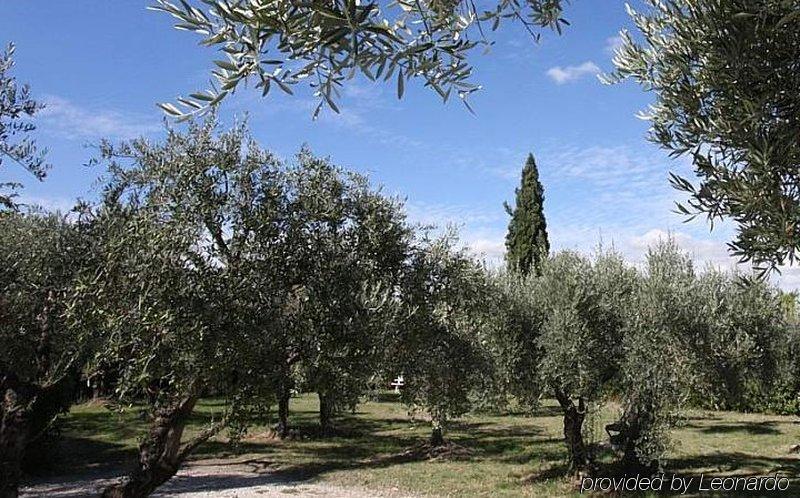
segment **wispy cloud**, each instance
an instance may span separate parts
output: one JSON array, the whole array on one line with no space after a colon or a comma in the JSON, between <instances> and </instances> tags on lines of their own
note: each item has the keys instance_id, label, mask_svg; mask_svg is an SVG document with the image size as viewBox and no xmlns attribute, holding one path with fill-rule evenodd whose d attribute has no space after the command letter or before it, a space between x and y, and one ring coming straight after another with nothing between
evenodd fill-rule
<instances>
[{"instance_id":1,"label":"wispy cloud","mask_svg":"<svg viewBox=\"0 0 800 498\"><path fill-rule=\"evenodd\" d=\"M406 208L409 219L413 222L440 227L445 227L449 225L462 226L491 225L504 219L505 214L501 205L494 208L483 208L474 206L433 203L419 201L407 203Z\"/></svg>"},{"instance_id":2,"label":"wispy cloud","mask_svg":"<svg viewBox=\"0 0 800 498\"><path fill-rule=\"evenodd\" d=\"M42 122L42 129L72 139L97 139L101 138L120 139L130 139L159 131L161 127L158 117L155 113L151 116L126 113L110 109L103 109L96 106L83 106L58 96L50 95L43 99L46 105L40 114Z\"/></svg>"},{"instance_id":3,"label":"wispy cloud","mask_svg":"<svg viewBox=\"0 0 800 498\"><path fill-rule=\"evenodd\" d=\"M41 208L47 211L58 211L62 213L66 213L73 209L77 203L77 199L71 199L66 197L54 196L34 196L23 193L15 200L21 205L31 208Z\"/></svg>"},{"instance_id":4,"label":"wispy cloud","mask_svg":"<svg viewBox=\"0 0 800 498\"><path fill-rule=\"evenodd\" d=\"M554 250L573 249L590 255L601 244L605 247L614 246L630 264L642 265L649 249L660 240L671 238L692 257L699 272L709 267L729 270L733 268L748 271L748 265L741 265L727 252L727 243L735 233L732 223L716 223L712 233L701 219L684 225L684 217L674 212L674 202L682 197L668 184L668 170L691 176L690 164L684 160L672 160L656 148L646 145L592 145L584 147L565 146L548 148L536 156L545 190L545 212L551 246ZM493 267L502 266L505 252L505 240L508 218L499 202L481 205L429 203L416 201L406 205L411 221L443 227L454 224L459 230L461 244ZM509 196L513 191L510 186L517 183L526 152L498 149L495 155L503 157L502 166L483 167L482 171L509 183ZM773 275L773 282L786 290L800 288L800 268L785 268L780 275Z\"/></svg>"},{"instance_id":5,"label":"wispy cloud","mask_svg":"<svg viewBox=\"0 0 800 498\"><path fill-rule=\"evenodd\" d=\"M481 258L491 266L495 267L501 265L503 261L506 251L504 236L486 237L479 236L471 237L467 234L464 238L465 245L478 257Z\"/></svg>"},{"instance_id":6,"label":"wispy cloud","mask_svg":"<svg viewBox=\"0 0 800 498\"><path fill-rule=\"evenodd\" d=\"M594 75L600 73L600 68L593 61L587 61L578 65L562 67L560 66L556 66L551 68L546 71L547 76L551 78L555 83L559 85L575 81L586 76Z\"/></svg>"},{"instance_id":7,"label":"wispy cloud","mask_svg":"<svg viewBox=\"0 0 800 498\"><path fill-rule=\"evenodd\" d=\"M378 142L389 146L421 148L428 146L421 141L413 139L392 129L386 124L381 122L380 116L385 116L400 109L401 105L395 96L386 90L386 86L366 80L357 79L349 82L342 89L339 96L334 99L339 109L338 113L323 105L317 117L316 124L331 130L353 132L367 136ZM256 118L280 115L290 115L294 119L310 122L319 102L318 98L306 92L299 92L297 96L271 95L265 100L258 92L250 91L240 94L233 104L239 112L248 111Z\"/></svg>"},{"instance_id":8,"label":"wispy cloud","mask_svg":"<svg viewBox=\"0 0 800 498\"><path fill-rule=\"evenodd\" d=\"M684 251L688 253L696 262L722 269L729 269L736 266L736 260L729 255L723 241L710 238L698 238L681 231L667 231L662 229L654 228L640 235L634 235L623 241L622 249L626 251L629 257L636 260L643 259L648 249L663 241L671 239Z\"/></svg>"},{"instance_id":9,"label":"wispy cloud","mask_svg":"<svg viewBox=\"0 0 800 498\"><path fill-rule=\"evenodd\" d=\"M438 203L412 202L405 205L410 221L426 225L431 225L441 230L449 227L454 228L458 231L461 246L467 248L476 256L482 259L492 266L496 266L502 263L505 252L504 231L508 218L501 205L488 207L472 206L455 204L451 205Z\"/></svg>"}]
</instances>

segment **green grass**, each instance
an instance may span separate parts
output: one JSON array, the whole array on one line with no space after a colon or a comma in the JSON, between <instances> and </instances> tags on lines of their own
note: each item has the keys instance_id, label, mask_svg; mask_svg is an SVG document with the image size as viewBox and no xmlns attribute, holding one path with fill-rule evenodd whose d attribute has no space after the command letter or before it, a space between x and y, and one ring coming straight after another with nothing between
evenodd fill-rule
<instances>
[{"instance_id":1,"label":"green grass","mask_svg":"<svg viewBox=\"0 0 800 498\"><path fill-rule=\"evenodd\" d=\"M404 407L388 393L382 400L365 403L354 413L337 418L338 435L322 439L315 435L317 402L315 397L305 396L292 399L291 423L305 436L283 441L267 438L265 426L255 426L237 449L230 447L223 435L201 447L195 458L252 458L278 472L299 480L323 480L337 484L378 490L392 489L439 496L555 496L575 495L574 482L564 477L565 450L561 438L561 417L555 405L546 402L535 416L485 414L468 416L454 423L447 434L449 439L471 450L472 454L467 459L435 461L402 458L403 451L428 437L430 427L423 421L412 421ZM796 477L800 471L800 458L787 452L792 443L800 442L800 427L792 417L693 410L689 412L684 425L673 432L673 446L669 456L666 472L687 475L703 473L718 475L763 475L780 471ZM110 412L97 403L76 406L64 420L62 454L70 455L53 472L77 474L82 470L117 465L135 457L137 438L145 429L145 424L134 411L121 415ZM213 401L207 400L200 405L189 429L189 436L222 409ZM593 424L598 433L616 411L609 407L604 410ZM798 484L794 481L790 496L800 495Z\"/></svg>"}]
</instances>

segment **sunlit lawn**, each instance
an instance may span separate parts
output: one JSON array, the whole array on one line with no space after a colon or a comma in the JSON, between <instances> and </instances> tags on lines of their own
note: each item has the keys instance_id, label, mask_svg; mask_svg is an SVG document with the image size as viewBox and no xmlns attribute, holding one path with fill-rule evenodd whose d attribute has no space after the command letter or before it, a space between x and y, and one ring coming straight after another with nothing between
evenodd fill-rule
<instances>
[{"instance_id":1,"label":"sunlit lawn","mask_svg":"<svg viewBox=\"0 0 800 498\"><path fill-rule=\"evenodd\" d=\"M315 435L317 400L311 395L293 398L291 422L301 436L283 441L267 437L264 425L254 427L238 448L233 448L221 437L203 446L196 458L222 458L251 459L289 477L301 480L320 480L379 491L389 489L441 496L563 496L577 493L574 482L563 476L565 449L561 440L561 419L554 404L546 402L535 416L490 414L468 416L452 425L447 437L472 451L470 456L456 460L412 460L401 455L405 450L428 437L429 426L422 420L412 421L404 407L388 393L381 400L363 403L356 414L343 415L337 419L338 435L322 439ZM779 471L795 477L800 471L800 458L787 452L791 445L800 441L800 426L790 417L724 412L690 411L682 427L675 431L667 472L687 475L708 474L763 475ZM75 407L63 423L62 464L48 472L76 474L95 467L117 466L134 457L138 437L146 426L134 410L121 416L95 403ZM222 409L214 401L208 400L200 406L189 432L198 429ZM603 425L615 415L615 409L608 407L592 422L598 436L602 435ZM794 482L789 496L800 496L800 487Z\"/></svg>"}]
</instances>

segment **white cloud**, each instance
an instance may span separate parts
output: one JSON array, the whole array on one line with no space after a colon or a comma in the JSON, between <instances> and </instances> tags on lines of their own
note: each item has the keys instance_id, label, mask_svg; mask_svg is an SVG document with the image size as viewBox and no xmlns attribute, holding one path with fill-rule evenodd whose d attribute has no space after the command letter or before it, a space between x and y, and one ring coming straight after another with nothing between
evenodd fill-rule
<instances>
[{"instance_id":1,"label":"white cloud","mask_svg":"<svg viewBox=\"0 0 800 498\"><path fill-rule=\"evenodd\" d=\"M155 117L124 113L114 110L85 107L74 103L67 99L53 95L43 98L46 106L40 114L42 121L42 129L72 139L97 139L101 138L120 139L130 139L156 132L162 129L159 120Z\"/></svg>"},{"instance_id":2,"label":"white cloud","mask_svg":"<svg viewBox=\"0 0 800 498\"><path fill-rule=\"evenodd\" d=\"M727 242L733 233L729 224L720 226L710 235L701 230L696 234L690 229L671 229L671 223L660 221L658 215L645 205L641 223L614 222L606 220L581 223L560 216L548 218L548 229L551 246L554 251L569 249L591 255L601 245L606 248L613 247L631 264L640 267L644 263L648 249L662 240L673 239L680 249L687 252L694 262L697 271L702 272L709 268L749 272L749 265L737 263L737 259L730 256L727 250ZM416 202L407 205L410 221L434 225L441 229L454 225L459 231L460 245L468 249L490 267L497 268L503 265L505 250L505 232L508 218L501 209L481 209L463 205L453 205ZM800 288L800 267L781 267L782 273L771 276L773 283L785 290L794 290ZM647 225L643 222L649 217L660 226Z\"/></svg>"},{"instance_id":3,"label":"white cloud","mask_svg":"<svg viewBox=\"0 0 800 498\"><path fill-rule=\"evenodd\" d=\"M781 273L772 277L773 281L778 283L781 288L788 291L793 291L800 290L800 267L795 266L793 267L789 267L781 268Z\"/></svg>"},{"instance_id":4,"label":"white cloud","mask_svg":"<svg viewBox=\"0 0 800 498\"><path fill-rule=\"evenodd\" d=\"M410 221L426 225L433 225L439 232L449 227L454 228L458 231L460 245L468 249L477 257L483 260L492 267L497 267L502 263L505 252L505 229L508 218L501 205L483 208L458 204L454 205L422 202L407 203L406 209Z\"/></svg>"},{"instance_id":5,"label":"white cloud","mask_svg":"<svg viewBox=\"0 0 800 498\"><path fill-rule=\"evenodd\" d=\"M502 206L498 205L496 209L485 209L464 205L452 205L417 201L406 204L406 210L411 221L426 225L432 225L443 228L449 225L459 226L484 226L491 225L504 219L504 212Z\"/></svg>"},{"instance_id":6,"label":"white cloud","mask_svg":"<svg viewBox=\"0 0 800 498\"><path fill-rule=\"evenodd\" d=\"M59 211L63 213L67 213L74 208L78 200L65 197L51 196L33 196L23 193L15 200L20 204L32 208L38 207L48 211Z\"/></svg>"},{"instance_id":7,"label":"white cloud","mask_svg":"<svg viewBox=\"0 0 800 498\"><path fill-rule=\"evenodd\" d=\"M723 241L711 239L698 239L687 233L678 231L668 231L654 228L640 235L635 235L628 240L626 249L630 250L636 259L643 259L648 249L661 241L672 239L682 250L687 252L700 267L707 265L722 269L730 269L736 266L736 260L729 255Z\"/></svg>"},{"instance_id":8,"label":"white cloud","mask_svg":"<svg viewBox=\"0 0 800 498\"><path fill-rule=\"evenodd\" d=\"M587 61L578 65L562 67L556 66L551 68L546 71L547 76L551 78L555 83L560 85L577 80L585 76L598 74L600 72L600 68L593 61Z\"/></svg>"},{"instance_id":9,"label":"white cloud","mask_svg":"<svg viewBox=\"0 0 800 498\"><path fill-rule=\"evenodd\" d=\"M505 240L503 235L493 236L483 236L466 233L462 235L461 239L463 247L467 248L473 255L482 261L491 268L500 268L503 264L506 251L505 244Z\"/></svg>"}]
</instances>

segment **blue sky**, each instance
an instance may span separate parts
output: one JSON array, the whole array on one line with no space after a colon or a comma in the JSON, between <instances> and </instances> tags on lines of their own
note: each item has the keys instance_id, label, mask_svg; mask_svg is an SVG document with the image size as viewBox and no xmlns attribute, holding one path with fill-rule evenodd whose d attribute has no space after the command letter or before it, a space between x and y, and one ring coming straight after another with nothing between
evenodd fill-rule
<instances>
[{"instance_id":1,"label":"blue sky","mask_svg":"<svg viewBox=\"0 0 800 498\"><path fill-rule=\"evenodd\" d=\"M457 100L444 105L435 93L412 83L401 100L397 100L394 87L356 79L346 89L339 116L329 112L312 122L313 97L307 91L290 98L274 91L265 100L246 90L224 103L221 116L224 125L247 113L253 132L263 146L287 157L307 142L317 154L330 156L337 164L364 172L388 191L406 197L410 217L421 222L459 225L464 243L494 262L501 260L507 219L502 201L511 200L526 155L535 154L546 193L545 209L552 246L590 251L598 242L612 243L633 262L640 262L648 244L671 232L681 246L692 253L699 264L730 265L724 245L732 230L725 225L711 232L703 220L687 224L671 209L679 194L667 185L668 171L688 172L685 162L674 161L644 139L648 125L634 116L652 99L631 83L607 87L597 80L596 72L611 69L611 54L619 29L631 26L622 1L575 0L565 14L571 24L561 37L549 32L535 45L522 28L509 23L501 29L495 49L488 55L474 54L475 81L484 87L471 101L477 115L470 115ZM68 207L77 196L92 198L98 172L83 165L95 154L89 145L101 138L124 139L142 135L160 137L163 116L154 103L173 101L176 96L205 88L215 51L199 47L196 35L174 30L169 16L146 10L147 1L91 1L3 0L0 10L0 43L16 42L17 78L31 84L34 94L49 105L38 118L38 140L49 147L53 170L42 184L8 164L0 172L0 178L25 182L24 199L51 207ZM782 287L795 288L800 282L800 275L789 269L780 280Z\"/></svg>"}]
</instances>

